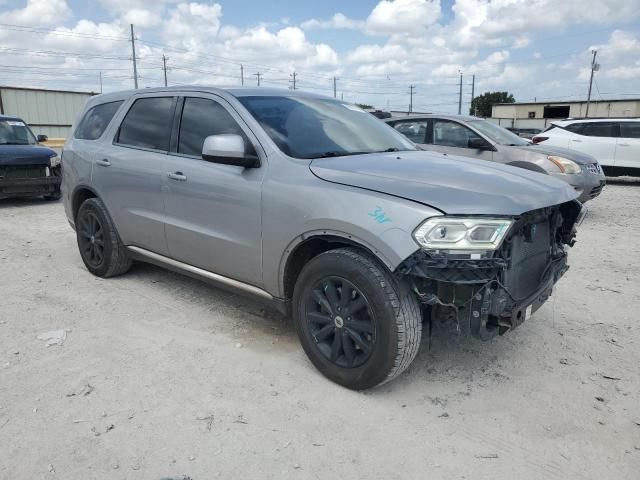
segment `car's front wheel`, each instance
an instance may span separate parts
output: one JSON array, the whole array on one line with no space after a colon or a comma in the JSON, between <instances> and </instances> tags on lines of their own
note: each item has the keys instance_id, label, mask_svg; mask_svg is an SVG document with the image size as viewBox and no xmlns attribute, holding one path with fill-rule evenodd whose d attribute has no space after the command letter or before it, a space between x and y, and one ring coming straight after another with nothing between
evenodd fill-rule
<instances>
[{"instance_id":1,"label":"car's front wheel","mask_svg":"<svg viewBox=\"0 0 640 480\"><path fill-rule=\"evenodd\" d=\"M131 267L132 261L128 254L104 205L99 198L90 198L83 202L79 209L75 223L78 247L83 261L88 270L96 276L107 277L119 275L126 272Z\"/></svg>"},{"instance_id":2,"label":"car's front wheel","mask_svg":"<svg viewBox=\"0 0 640 480\"><path fill-rule=\"evenodd\" d=\"M394 378L408 367L417 354L421 337L421 310L415 297L407 286L393 277L376 259L364 252L350 248L342 248L323 253L315 257L306 264L299 276L294 290L293 313L297 331L303 347L310 360L326 377L348 388L359 390L374 387Z\"/></svg>"}]
</instances>

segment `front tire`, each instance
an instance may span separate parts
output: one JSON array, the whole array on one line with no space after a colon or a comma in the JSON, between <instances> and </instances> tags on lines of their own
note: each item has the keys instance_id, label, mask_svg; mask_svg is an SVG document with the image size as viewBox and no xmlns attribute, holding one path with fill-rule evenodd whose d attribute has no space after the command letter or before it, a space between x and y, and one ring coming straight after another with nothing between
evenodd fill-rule
<instances>
[{"instance_id":1,"label":"front tire","mask_svg":"<svg viewBox=\"0 0 640 480\"><path fill-rule=\"evenodd\" d=\"M323 253L309 261L300 273L294 289L293 306L293 315L298 335L305 351L312 363L329 379L350 389L361 390L377 386L393 379L401 373L411 364L419 349L422 325L421 310L416 298L405 283L396 279L371 255L352 248L342 248Z\"/></svg>"},{"instance_id":2,"label":"front tire","mask_svg":"<svg viewBox=\"0 0 640 480\"><path fill-rule=\"evenodd\" d=\"M83 202L79 209L75 222L78 247L83 261L88 270L94 275L105 278L122 274L130 269L132 262L102 201L97 198L90 198Z\"/></svg>"}]
</instances>

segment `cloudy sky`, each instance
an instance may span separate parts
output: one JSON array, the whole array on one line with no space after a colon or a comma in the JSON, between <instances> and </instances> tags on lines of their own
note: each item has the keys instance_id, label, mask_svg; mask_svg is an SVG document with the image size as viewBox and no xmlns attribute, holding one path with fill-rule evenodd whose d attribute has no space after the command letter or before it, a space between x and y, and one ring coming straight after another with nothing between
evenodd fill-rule
<instances>
[{"instance_id":1,"label":"cloudy sky","mask_svg":"<svg viewBox=\"0 0 640 480\"><path fill-rule=\"evenodd\" d=\"M591 50L596 47L601 68L596 75L593 97L598 98L640 98L640 0L369 0L307 2L299 0L230 0L183 2L172 0L0 0L0 84L99 91L101 71L103 92L133 87L129 24L134 23L141 87L163 85L162 56L166 54L169 84L238 84L243 67L245 84L255 85L260 72L262 86L291 87L291 73L296 71L297 87L333 96L333 80L336 76L337 95L347 101L369 103L381 108L406 109L409 102L409 85L415 85L414 110L457 112L459 71L463 73L463 108L468 110L472 75L476 76L476 93L492 90L509 90L520 101L539 99L581 99L586 98Z\"/></svg>"}]
</instances>

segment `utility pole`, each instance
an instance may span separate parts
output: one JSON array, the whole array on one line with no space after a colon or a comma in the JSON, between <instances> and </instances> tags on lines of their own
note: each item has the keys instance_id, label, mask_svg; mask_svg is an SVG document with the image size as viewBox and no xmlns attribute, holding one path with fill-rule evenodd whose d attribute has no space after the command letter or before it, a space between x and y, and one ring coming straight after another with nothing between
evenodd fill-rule
<instances>
[{"instance_id":1,"label":"utility pole","mask_svg":"<svg viewBox=\"0 0 640 480\"><path fill-rule=\"evenodd\" d=\"M413 97L414 89L417 88L413 85L411 85L409 86L410 92L410 98L409 109L408 113L412 113L413 109Z\"/></svg>"},{"instance_id":2,"label":"utility pole","mask_svg":"<svg viewBox=\"0 0 640 480\"><path fill-rule=\"evenodd\" d=\"M333 94L334 98L337 98L337 86L336 81L337 83L337 79L334 75L333 80Z\"/></svg>"},{"instance_id":3,"label":"utility pole","mask_svg":"<svg viewBox=\"0 0 640 480\"><path fill-rule=\"evenodd\" d=\"M588 96L587 100L585 117L589 117L589 108L591 96L593 79L594 75L594 72L599 70L599 64L596 63L597 50L593 49L592 52L593 55L591 65L590 81L589 83Z\"/></svg>"},{"instance_id":4,"label":"utility pole","mask_svg":"<svg viewBox=\"0 0 640 480\"><path fill-rule=\"evenodd\" d=\"M132 53L133 68L134 84L136 90L138 87L138 78L136 60L135 40L134 33L134 28L133 24L130 24L131 35Z\"/></svg>"},{"instance_id":5,"label":"utility pole","mask_svg":"<svg viewBox=\"0 0 640 480\"><path fill-rule=\"evenodd\" d=\"M240 67L241 79L241 85L244 85L244 75L243 66L241 63Z\"/></svg>"},{"instance_id":6,"label":"utility pole","mask_svg":"<svg viewBox=\"0 0 640 480\"><path fill-rule=\"evenodd\" d=\"M292 80L292 89L295 90L296 90L296 81L297 73L295 71L291 74Z\"/></svg>"},{"instance_id":7,"label":"utility pole","mask_svg":"<svg viewBox=\"0 0 640 480\"><path fill-rule=\"evenodd\" d=\"M475 90L475 74L473 74L472 77L472 81L471 100L471 106L473 109L472 113L471 111L470 113L475 116L476 110L476 109L473 105L474 96Z\"/></svg>"},{"instance_id":8,"label":"utility pole","mask_svg":"<svg viewBox=\"0 0 640 480\"><path fill-rule=\"evenodd\" d=\"M260 77L263 75L259 72L253 75L257 77L257 85L259 88L260 84Z\"/></svg>"},{"instance_id":9,"label":"utility pole","mask_svg":"<svg viewBox=\"0 0 640 480\"><path fill-rule=\"evenodd\" d=\"M462 86L463 76L461 71L460 73L459 92L459 98L458 111L458 115L461 115L462 109Z\"/></svg>"},{"instance_id":10,"label":"utility pole","mask_svg":"<svg viewBox=\"0 0 640 480\"><path fill-rule=\"evenodd\" d=\"M99 74L100 88L100 92L102 95L103 91L102 74L102 73L100 70Z\"/></svg>"},{"instance_id":11,"label":"utility pole","mask_svg":"<svg viewBox=\"0 0 640 480\"><path fill-rule=\"evenodd\" d=\"M164 85L166 88L168 83L167 80L167 68L166 63L167 57L163 54L162 58L163 62L164 80Z\"/></svg>"}]
</instances>

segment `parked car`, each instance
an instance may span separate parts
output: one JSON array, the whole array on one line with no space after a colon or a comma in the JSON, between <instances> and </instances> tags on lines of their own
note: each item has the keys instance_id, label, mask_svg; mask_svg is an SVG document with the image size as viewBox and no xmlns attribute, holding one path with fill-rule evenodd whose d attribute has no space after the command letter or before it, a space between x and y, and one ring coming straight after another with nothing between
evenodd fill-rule
<instances>
[{"instance_id":1,"label":"parked car","mask_svg":"<svg viewBox=\"0 0 640 480\"><path fill-rule=\"evenodd\" d=\"M606 168L608 174L614 175L623 174L640 175L640 118L608 118L604 119L571 119L553 122L551 126L541 133L533 137L533 142L547 146L567 147L572 149L595 157L602 166Z\"/></svg>"},{"instance_id":2,"label":"parked car","mask_svg":"<svg viewBox=\"0 0 640 480\"><path fill-rule=\"evenodd\" d=\"M21 118L0 115L0 199L15 197L34 196L42 196L49 200L56 200L60 198L60 186L61 182L60 167L60 158L54 150L38 144L48 139L43 135L35 136L26 123Z\"/></svg>"},{"instance_id":3,"label":"parked car","mask_svg":"<svg viewBox=\"0 0 640 480\"><path fill-rule=\"evenodd\" d=\"M453 155L501 163L551 175L568 183L578 192L579 200L583 203L600 195L605 183L605 177L597 161L591 156L564 148L534 145L503 128L486 120L469 116L445 115L430 114L387 120L389 124L425 149Z\"/></svg>"},{"instance_id":4,"label":"parked car","mask_svg":"<svg viewBox=\"0 0 640 480\"><path fill-rule=\"evenodd\" d=\"M541 129L531 128L522 128L506 127L506 129L522 138L531 139L536 135L542 131Z\"/></svg>"},{"instance_id":5,"label":"parked car","mask_svg":"<svg viewBox=\"0 0 640 480\"><path fill-rule=\"evenodd\" d=\"M406 369L418 352L423 319L451 319L483 341L517 327L543 304L567 268L567 245L572 245L582 208L573 189L565 183L530 171L465 159L453 162L439 154L424 151L365 111L332 98L291 90L194 87L186 86L106 94L92 97L65 147L63 162L63 195L66 214L76 233L81 258L89 271L103 278L125 273L134 259L149 262L264 298L292 316L303 347L311 362L330 379L351 389L365 389L389 381ZM100 126L85 134L86 121Z\"/></svg>"}]
</instances>

